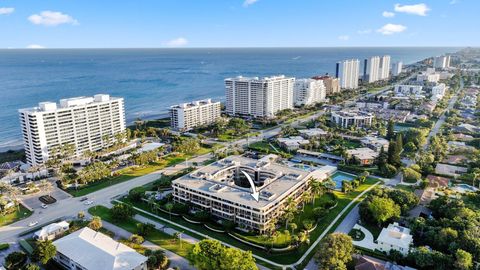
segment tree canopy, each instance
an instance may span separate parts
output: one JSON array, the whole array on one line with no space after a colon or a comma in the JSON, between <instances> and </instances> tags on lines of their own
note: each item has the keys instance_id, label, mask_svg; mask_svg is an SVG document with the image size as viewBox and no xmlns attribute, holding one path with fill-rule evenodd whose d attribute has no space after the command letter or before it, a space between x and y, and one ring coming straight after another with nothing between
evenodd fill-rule
<instances>
[{"instance_id":1,"label":"tree canopy","mask_svg":"<svg viewBox=\"0 0 480 270\"><path fill-rule=\"evenodd\" d=\"M319 262L318 269L321 270L347 270L347 265L352 259L352 255L354 250L352 241L351 237L345 234L339 233L334 233L326 236L322 241L320 245L317 253L317 257Z\"/></svg>"}]
</instances>

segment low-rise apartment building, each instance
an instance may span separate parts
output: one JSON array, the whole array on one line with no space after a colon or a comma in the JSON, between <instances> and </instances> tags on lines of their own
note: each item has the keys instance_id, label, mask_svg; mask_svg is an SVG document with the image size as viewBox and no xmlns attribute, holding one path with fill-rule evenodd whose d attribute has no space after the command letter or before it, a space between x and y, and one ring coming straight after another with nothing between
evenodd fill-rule
<instances>
[{"instance_id":1,"label":"low-rise apartment building","mask_svg":"<svg viewBox=\"0 0 480 270\"><path fill-rule=\"evenodd\" d=\"M278 218L283 214L285 205L288 198L300 201L302 195L309 187L308 183L314 179L321 181L325 179L335 171L337 167L327 166L311 171L290 167L276 162L277 155L268 155L258 160L240 156L231 156L208 165L181 177L172 182L174 201L181 203L188 203L199 209L207 211L218 218L235 222L238 227L245 230L253 230L262 233L268 228L268 224L274 219ZM252 190L248 180L244 173L248 174L254 182L255 188L259 193L259 201L255 200L251 194Z\"/></svg>"},{"instance_id":2,"label":"low-rise apartment building","mask_svg":"<svg viewBox=\"0 0 480 270\"><path fill-rule=\"evenodd\" d=\"M373 118L374 117L372 113L362 111L354 110L349 111L335 111L331 113L331 121L337 125L343 128L348 128L352 126L362 127L366 127L371 126Z\"/></svg>"},{"instance_id":3,"label":"low-rise apartment building","mask_svg":"<svg viewBox=\"0 0 480 270\"><path fill-rule=\"evenodd\" d=\"M38 107L22 109L19 110L21 124L25 151L27 163L31 165L41 165L45 163L52 154L52 148L71 145L73 149L73 156L80 156L86 151L98 151L110 146L115 143L115 135L125 132L125 121L124 102L123 98L117 98L102 94L99 94L92 97L80 97L65 99L61 99L59 104L52 102L41 102Z\"/></svg>"},{"instance_id":4,"label":"low-rise apartment building","mask_svg":"<svg viewBox=\"0 0 480 270\"><path fill-rule=\"evenodd\" d=\"M187 131L199 126L211 124L215 122L221 115L221 102L214 102L210 99L206 99L204 100L194 101L190 103L184 103L170 107L170 112L171 128L178 130Z\"/></svg>"}]
</instances>

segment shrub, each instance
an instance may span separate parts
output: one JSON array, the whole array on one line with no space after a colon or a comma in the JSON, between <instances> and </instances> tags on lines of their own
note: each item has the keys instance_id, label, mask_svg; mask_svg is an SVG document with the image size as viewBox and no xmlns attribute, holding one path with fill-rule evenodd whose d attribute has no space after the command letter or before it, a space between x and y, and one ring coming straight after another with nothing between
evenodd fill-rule
<instances>
[{"instance_id":1,"label":"shrub","mask_svg":"<svg viewBox=\"0 0 480 270\"><path fill-rule=\"evenodd\" d=\"M129 239L129 241L135 244L138 244L139 245L143 243L144 242L144 238L141 236L136 234L132 234Z\"/></svg>"},{"instance_id":2,"label":"shrub","mask_svg":"<svg viewBox=\"0 0 480 270\"><path fill-rule=\"evenodd\" d=\"M137 187L132 189L131 189L128 196L129 200L136 202L142 201L141 200L143 196L145 191L143 187Z\"/></svg>"},{"instance_id":3,"label":"shrub","mask_svg":"<svg viewBox=\"0 0 480 270\"><path fill-rule=\"evenodd\" d=\"M1 243L0 246L0 251L8 249L10 246L8 243Z\"/></svg>"},{"instance_id":4,"label":"shrub","mask_svg":"<svg viewBox=\"0 0 480 270\"><path fill-rule=\"evenodd\" d=\"M317 207L313 209L313 214L317 220L322 218L323 217L328 214L328 210L327 210L322 207Z\"/></svg>"},{"instance_id":5,"label":"shrub","mask_svg":"<svg viewBox=\"0 0 480 270\"><path fill-rule=\"evenodd\" d=\"M404 178L405 182L412 183L414 183L421 179L421 174L417 171L411 168L404 168L403 171Z\"/></svg>"},{"instance_id":6,"label":"shrub","mask_svg":"<svg viewBox=\"0 0 480 270\"><path fill-rule=\"evenodd\" d=\"M314 226L314 221L310 219L307 219L302 221L303 227L307 230L311 230Z\"/></svg>"}]
</instances>

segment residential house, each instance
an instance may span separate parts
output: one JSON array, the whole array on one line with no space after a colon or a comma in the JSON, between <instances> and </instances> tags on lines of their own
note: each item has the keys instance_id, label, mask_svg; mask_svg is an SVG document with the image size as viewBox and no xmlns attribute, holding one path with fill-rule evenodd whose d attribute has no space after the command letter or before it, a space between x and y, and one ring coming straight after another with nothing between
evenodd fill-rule
<instances>
[{"instance_id":1,"label":"residential house","mask_svg":"<svg viewBox=\"0 0 480 270\"><path fill-rule=\"evenodd\" d=\"M79 269L84 270L147 270L147 257L138 253L133 249L121 243L117 242L108 236L86 227L59 239L53 242L57 250L54 260L66 269L71 270L75 270Z\"/></svg>"},{"instance_id":2,"label":"residential house","mask_svg":"<svg viewBox=\"0 0 480 270\"><path fill-rule=\"evenodd\" d=\"M361 148L350 149L346 151L349 157L353 157L360 162L361 165L372 165L375 161L378 156L378 152L375 151L369 148L363 147Z\"/></svg>"},{"instance_id":3,"label":"residential house","mask_svg":"<svg viewBox=\"0 0 480 270\"><path fill-rule=\"evenodd\" d=\"M384 251L388 253L391 250L396 250L400 252L405 255L407 255L411 245L413 241L413 237L410 233L410 229L401 226L396 222L392 224L389 224L387 228L383 228L380 234L377 239L379 250Z\"/></svg>"},{"instance_id":4,"label":"residential house","mask_svg":"<svg viewBox=\"0 0 480 270\"><path fill-rule=\"evenodd\" d=\"M469 170L465 167L463 167L452 165L440 163L438 163L435 169L435 173L437 174L451 176L453 177L457 177L464 173L465 173Z\"/></svg>"},{"instance_id":5,"label":"residential house","mask_svg":"<svg viewBox=\"0 0 480 270\"><path fill-rule=\"evenodd\" d=\"M33 238L36 240L44 241L47 240L52 240L64 234L69 228L69 223L65 221L63 221L56 223L52 223L48 225L43 227L38 231L34 233Z\"/></svg>"}]
</instances>

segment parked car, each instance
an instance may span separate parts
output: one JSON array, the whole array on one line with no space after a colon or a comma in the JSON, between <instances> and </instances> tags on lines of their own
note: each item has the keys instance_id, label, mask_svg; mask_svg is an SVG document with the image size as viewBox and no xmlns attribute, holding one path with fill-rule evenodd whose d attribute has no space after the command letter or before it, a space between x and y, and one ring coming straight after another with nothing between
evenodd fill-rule
<instances>
[{"instance_id":1,"label":"parked car","mask_svg":"<svg viewBox=\"0 0 480 270\"><path fill-rule=\"evenodd\" d=\"M94 202L92 201L86 201L85 200L84 205L90 205Z\"/></svg>"},{"instance_id":2,"label":"parked car","mask_svg":"<svg viewBox=\"0 0 480 270\"><path fill-rule=\"evenodd\" d=\"M79 200L82 202L88 200L88 197L84 197Z\"/></svg>"},{"instance_id":3,"label":"parked car","mask_svg":"<svg viewBox=\"0 0 480 270\"><path fill-rule=\"evenodd\" d=\"M48 205L47 205L43 203L42 203L41 207L44 209L48 208Z\"/></svg>"},{"instance_id":4,"label":"parked car","mask_svg":"<svg viewBox=\"0 0 480 270\"><path fill-rule=\"evenodd\" d=\"M38 224L38 221L34 221L32 222L31 222L27 225L30 227L32 227Z\"/></svg>"}]
</instances>

